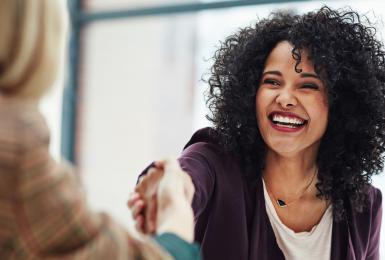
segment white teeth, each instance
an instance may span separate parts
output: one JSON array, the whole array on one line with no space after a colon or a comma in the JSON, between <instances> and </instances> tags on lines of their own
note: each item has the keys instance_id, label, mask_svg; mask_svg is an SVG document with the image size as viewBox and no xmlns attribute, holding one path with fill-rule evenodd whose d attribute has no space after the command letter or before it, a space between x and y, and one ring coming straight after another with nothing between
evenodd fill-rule
<instances>
[{"instance_id":1,"label":"white teeth","mask_svg":"<svg viewBox=\"0 0 385 260\"><path fill-rule=\"evenodd\" d=\"M290 117L286 117L276 114L273 117L273 121L279 122L282 123L296 124L299 125L304 123L304 121L297 118Z\"/></svg>"}]
</instances>

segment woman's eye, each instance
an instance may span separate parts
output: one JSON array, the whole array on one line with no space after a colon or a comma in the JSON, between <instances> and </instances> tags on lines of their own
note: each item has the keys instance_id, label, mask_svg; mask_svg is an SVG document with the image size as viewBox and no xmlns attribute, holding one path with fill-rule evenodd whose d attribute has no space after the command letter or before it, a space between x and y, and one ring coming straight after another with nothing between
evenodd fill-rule
<instances>
[{"instance_id":1,"label":"woman's eye","mask_svg":"<svg viewBox=\"0 0 385 260\"><path fill-rule=\"evenodd\" d=\"M265 84L267 84L275 86L279 86L279 82L275 80L271 79L266 79L262 82Z\"/></svg>"},{"instance_id":2,"label":"woman's eye","mask_svg":"<svg viewBox=\"0 0 385 260\"><path fill-rule=\"evenodd\" d=\"M310 89L319 90L319 88L316 84L308 83L309 84L304 84L300 87L303 88Z\"/></svg>"}]
</instances>

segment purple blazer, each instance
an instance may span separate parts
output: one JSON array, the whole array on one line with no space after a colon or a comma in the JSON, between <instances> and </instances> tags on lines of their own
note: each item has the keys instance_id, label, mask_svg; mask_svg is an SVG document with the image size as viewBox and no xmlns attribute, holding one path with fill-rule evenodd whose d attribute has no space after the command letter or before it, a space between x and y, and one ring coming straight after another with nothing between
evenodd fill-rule
<instances>
[{"instance_id":1,"label":"purple blazer","mask_svg":"<svg viewBox=\"0 0 385 260\"><path fill-rule=\"evenodd\" d=\"M208 128L204 128L195 133L186 146L179 160L183 169L191 176L196 189L192 205L194 210L196 223L195 230L196 241L201 243L203 258L207 260L272 260L285 260L284 256L277 244L275 236L266 212L263 191L262 180L258 180L257 187L253 187L243 179L239 162L232 156L223 152L210 137ZM331 260L341 260L345 259L352 260L379 260L379 244L382 209L381 204L381 191L371 186L369 197L370 203L368 212L357 213L350 210L350 206L346 204L349 221L333 222Z\"/></svg>"}]
</instances>

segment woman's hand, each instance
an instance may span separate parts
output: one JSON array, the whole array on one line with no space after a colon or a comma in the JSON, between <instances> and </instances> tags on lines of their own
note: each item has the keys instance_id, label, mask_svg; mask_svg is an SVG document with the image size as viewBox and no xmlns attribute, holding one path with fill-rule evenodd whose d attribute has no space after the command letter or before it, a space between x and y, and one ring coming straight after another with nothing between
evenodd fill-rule
<instances>
[{"instance_id":1,"label":"woman's hand","mask_svg":"<svg viewBox=\"0 0 385 260\"><path fill-rule=\"evenodd\" d=\"M144 202L139 193L135 191L130 194L127 204L130 210L131 210L132 218L134 219L135 223L135 227L139 232L144 233L144 211L143 213L144 206Z\"/></svg>"},{"instance_id":2,"label":"woman's hand","mask_svg":"<svg viewBox=\"0 0 385 260\"><path fill-rule=\"evenodd\" d=\"M177 160L173 159L155 162L154 167L150 168L145 176L141 177L135 191L129 198L128 205L132 212L133 217L136 223L136 227L140 232L149 233L155 233L170 232L175 233L188 241L192 241L193 237L193 216L191 204L195 190L191 180L190 176L181 169Z\"/></svg>"},{"instance_id":3,"label":"woman's hand","mask_svg":"<svg viewBox=\"0 0 385 260\"><path fill-rule=\"evenodd\" d=\"M163 169L164 173L157 190L157 197L156 232L158 233L170 232L178 235L185 240L189 242L192 242L194 238L194 217L191 203L194 195L195 189L190 176L185 172L181 168L178 161L174 159L160 161L155 163L155 166L160 169Z\"/></svg>"},{"instance_id":4,"label":"woman's hand","mask_svg":"<svg viewBox=\"0 0 385 260\"><path fill-rule=\"evenodd\" d=\"M152 167L147 171L146 175L141 177L138 184L135 189L137 195L132 208L132 213L136 222L136 228L140 231L147 234L151 234L155 233L156 229L157 198L157 194L158 188L160 181L163 176L164 172L162 168Z\"/></svg>"},{"instance_id":5,"label":"woman's hand","mask_svg":"<svg viewBox=\"0 0 385 260\"><path fill-rule=\"evenodd\" d=\"M163 175L163 169L159 169L154 166L147 171L146 175L142 176L139 180L134 192L130 196L128 202L128 206L131 210L132 216L135 222L135 226L138 231L146 234L150 234L155 233L156 209L156 194L160 179Z\"/></svg>"}]
</instances>

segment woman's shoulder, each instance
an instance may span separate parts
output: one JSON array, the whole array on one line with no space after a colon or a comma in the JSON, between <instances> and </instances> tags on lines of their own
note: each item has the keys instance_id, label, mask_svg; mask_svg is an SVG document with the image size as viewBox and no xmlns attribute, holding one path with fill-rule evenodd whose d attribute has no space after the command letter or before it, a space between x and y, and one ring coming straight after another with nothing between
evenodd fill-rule
<instances>
[{"instance_id":1,"label":"woman's shoulder","mask_svg":"<svg viewBox=\"0 0 385 260\"><path fill-rule=\"evenodd\" d=\"M368 188L368 200L370 209L373 213L373 211L377 211L381 208L382 204L382 194L381 190L377 188L370 184Z\"/></svg>"},{"instance_id":2,"label":"woman's shoulder","mask_svg":"<svg viewBox=\"0 0 385 260\"><path fill-rule=\"evenodd\" d=\"M190 146L195 144L198 143L202 143L213 144L218 145L219 142L218 141L217 135L215 129L214 129L210 127L206 127L198 130L194 133L190 139L186 144L184 147L184 150Z\"/></svg>"},{"instance_id":3,"label":"woman's shoulder","mask_svg":"<svg viewBox=\"0 0 385 260\"><path fill-rule=\"evenodd\" d=\"M381 222L382 202L382 195L381 190L377 188L370 184L368 184L367 193L367 202L365 206L361 212L356 211L352 209L351 205L347 208L350 208L349 212L351 217L353 221L354 222L367 225L368 220L369 221L373 223L374 222Z\"/></svg>"},{"instance_id":4,"label":"woman's shoulder","mask_svg":"<svg viewBox=\"0 0 385 260\"><path fill-rule=\"evenodd\" d=\"M38 109L38 104L32 101L15 99L11 99L0 97L0 118L1 122L0 127L0 167L16 167L16 165L20 164L22 156L29 154L37 154L42 155L41 149L43 145L47 147L49 143L49 130L44 119Z\"/></svg>"},{"instance_id":5,"label":"woman's shoulder","mask_svg":"<svg viewBox=\"0 0 385 260\"><path fill-rule=\"evenodd\" d=\"M180 160L185 162L190 161L198 162L203 165L206 165L213 172L219 173L226 172L228 176L228 174L233 173L237 175L241 169L239 161L237 158L237 156L230 152L226 151L223 147L219 142L216 134L215 129L207 127L197 130L192 136L185 146L181 155Z\"/></svg>"},{"instance_id":6,"label":"woman's shoulder","mask_svg":"<svg viewBox=\"0 0 385 260\"><path fill-rule=\"evenodd\" d=\"M16 145L25 146L30 146L32 147L43 141L44 143L49 141L49 130L44 118L39 111L37 100L25 100L13 98L8 98L0 97L0 114L1 124L0 129L2 141L8 141Z\"/></svg>"},{"instance_id":7,"label":"woman's shoulder","mask_svg":"<svg viewBox=\"0 0 385 260\"><path fill-rule=\"evenodd\" d=\"M207 127L198 130L194 133L183 149L182 156L190 156L196 154L204 157L211 160L218 160L224 156L228 155L219 143L214 129L209 127Z\"/></svg>"}]
</instances>

